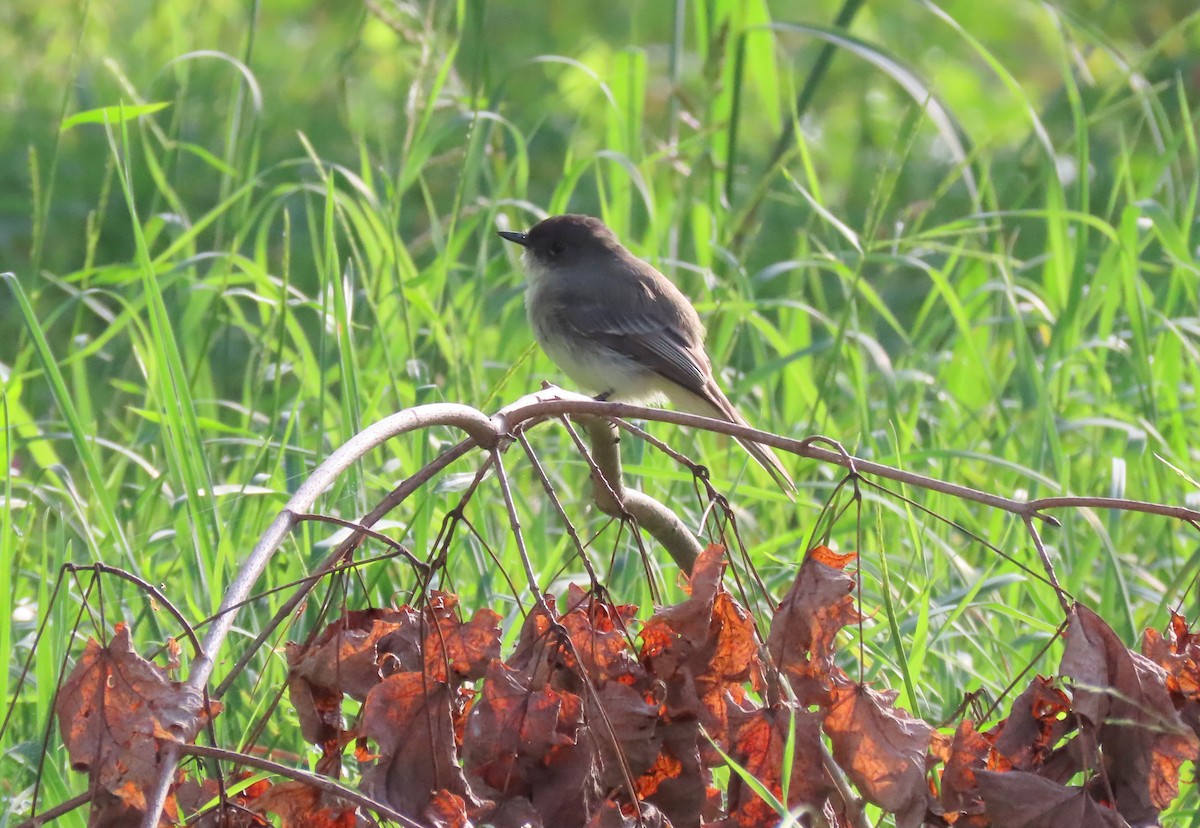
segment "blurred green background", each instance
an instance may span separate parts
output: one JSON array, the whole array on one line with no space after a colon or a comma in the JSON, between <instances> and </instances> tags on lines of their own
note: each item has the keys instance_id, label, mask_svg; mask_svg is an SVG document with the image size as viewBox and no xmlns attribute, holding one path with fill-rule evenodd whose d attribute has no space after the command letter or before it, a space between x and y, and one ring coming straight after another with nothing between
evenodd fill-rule
<instances>
[{"instance_id":1,"label":"blurred green background","mask_svg":"<svg viewBox=\"0 0 1200 828\"><path fill-rule=\"evenodd\" d=\"M769 3L765 0L563 4L463 2L9 2L0 18L0 270L14 274L0 286L0 451L8 468L0 516L0 648L11 666L0 687L16 705L3 741L0 796L27 812L51 693L66 652L116 620L129 620L148 647L180 632L134 589L106 582L104 610L77 615L86 581L51 595L61 564L104 560L159 585L190 618L206 617L247 551L307 472L364 425L411 404L450 400L492 410L560 375L530 343L516 257L494 234L565 210L602 215L633 250L673 277L698 305L725 388L754 424L796 437L823 432L859 455L1007 496L1108 495L1199 507L1200 276L1196 270L1200 16L1192 2ZM903 493L957 527L876 490L830 527L817 521L840 476L812 463L789 462L804 494L794 508L727 443L655 425L651 430L706 463L732 500L751 561L777 599L815 533L861 556L868 641L846 653L915 713L938 723L977 687L995 701L1022 671L1055 672L1058 650L1045 648L1062 616L1019 519L913 489ZM1083 509L1059 513L1064 526L1044 536L1064 588L1099 611L1130 645L1172 605L1195 617L1196 531L1159 517ZM617 600L651 606L654 591L677 598L679 580L662 554L642 563L632 541L587 508L584 467L560 429L544 425L530 437L582 532ZM453 539L441 586L519 619L521 565L493 479L485 482ZM323 498L321 510L351 520L458 435L437 429L378 449ZM582 576L573 548L528 467L514 452L510 467L542 587ZM253 688L282 686L282 659L264 651L231 690L238 703L217 721L231 747L261 718L270 744L304 749ZM382 528L425 558L465 480L452 476L407 502ZM684 472L631 439L624 446L632 483L673 504L696 526L703 511ZM390 562L328 588L334 606L410 600L414 575ZM268 569L265 585L286 585L327 553L332 527L304 525ZM52 750L41 795L52 804L83 788ZM241 613L233 654L283 599L270 594ZM1200 824L1192 790L1178 805L1180 824ZM120 108L160 102L165 109L123 120ZM110 124L65 122L106 106ZM318 622L315 602L290 638ZM33 647L39 622L52 632Z\"/></svg>"}]
</instances>

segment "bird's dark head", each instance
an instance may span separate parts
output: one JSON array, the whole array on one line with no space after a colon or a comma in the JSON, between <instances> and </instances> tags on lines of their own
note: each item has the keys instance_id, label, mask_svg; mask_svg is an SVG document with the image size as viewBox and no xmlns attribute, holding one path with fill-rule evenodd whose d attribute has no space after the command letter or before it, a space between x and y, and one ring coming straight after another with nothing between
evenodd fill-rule
<instances>
[{"instance_id":1,"label":"bird's dark head","mask_svg":"<svg viewBox=\"0 0 1200 828\"><path fill-rule=\"evenodd\" d=\"M562 267L575 265L586 258L604 259L621 253L623 249L611 230L599 219L589 216L573 214L565 214L548 218L535 225L527 232L500 231L499 235L506 240L525 247L527 263L543 270L553 270Z\"/></svg>"}]
</instances>

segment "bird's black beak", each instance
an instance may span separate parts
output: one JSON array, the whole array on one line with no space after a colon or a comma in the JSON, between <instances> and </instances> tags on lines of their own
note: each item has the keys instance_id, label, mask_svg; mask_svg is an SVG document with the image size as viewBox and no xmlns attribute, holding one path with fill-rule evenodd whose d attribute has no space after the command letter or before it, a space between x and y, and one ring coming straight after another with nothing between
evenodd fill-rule
<instances>
[{"instance_id":1,"label":"bird's black beak","mask_svg":"<svg viewBox=\"0 0 1200 828\"><path fill-rule=\"evenodd\" d=\"M526 233L511 231L498 231L498 235L505 240L519 245L523 247L528 246L528 237Z\"/></svg>"}]
</instances>

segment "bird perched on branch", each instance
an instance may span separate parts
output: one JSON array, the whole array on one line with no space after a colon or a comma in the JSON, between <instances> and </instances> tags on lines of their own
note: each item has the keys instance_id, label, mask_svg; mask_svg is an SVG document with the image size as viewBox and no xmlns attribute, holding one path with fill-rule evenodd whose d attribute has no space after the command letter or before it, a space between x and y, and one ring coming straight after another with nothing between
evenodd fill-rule
<instances>
[{"instance_id":1,"label":"bird perched on branch","mask_svg":"<svg viewBox=\"0 0 1200 828\"><path fill-rule=\"evenodd\" d=\"M680 410L742 425L748 425L716 383L703 343L705 330L695 309L679 289L656 269L629 252L606 225L595 217L568 214L546 218L526 232L500 231L499 236L524 248L523 261L528 279L525 307L536 338L547 355L573 380L606 400L653 402L664 397ZM776 455L767 447L752 441L738 441L790 497L796 488Z\"/></svg>"}]
</instances>

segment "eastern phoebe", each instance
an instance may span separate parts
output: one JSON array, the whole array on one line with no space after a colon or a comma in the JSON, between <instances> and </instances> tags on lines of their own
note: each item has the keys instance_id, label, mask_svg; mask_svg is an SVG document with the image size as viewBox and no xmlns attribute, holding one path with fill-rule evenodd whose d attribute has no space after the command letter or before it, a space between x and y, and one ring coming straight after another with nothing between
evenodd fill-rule
<instances>
[{"instance_id":1,"label":"eastern phoebe","mask_svg":"<svg viewBox=\"0 0 1200 828\"><path fill-rule=\"evenodd\" d=\"M570 214L546 218L526 232L500 231L500 237L524 247L523 262L528 279L525 307L536 338L547 355L575 382L598 394L599 399L651 403L665 397L679 410L748 426L718 386L703 346L705 330L696 311L677 287L652 266L634 256L598 218ZM790 496L796 488L776 455L767 447L752 441L738 441Z\"/></svg>"}]
</instances>

